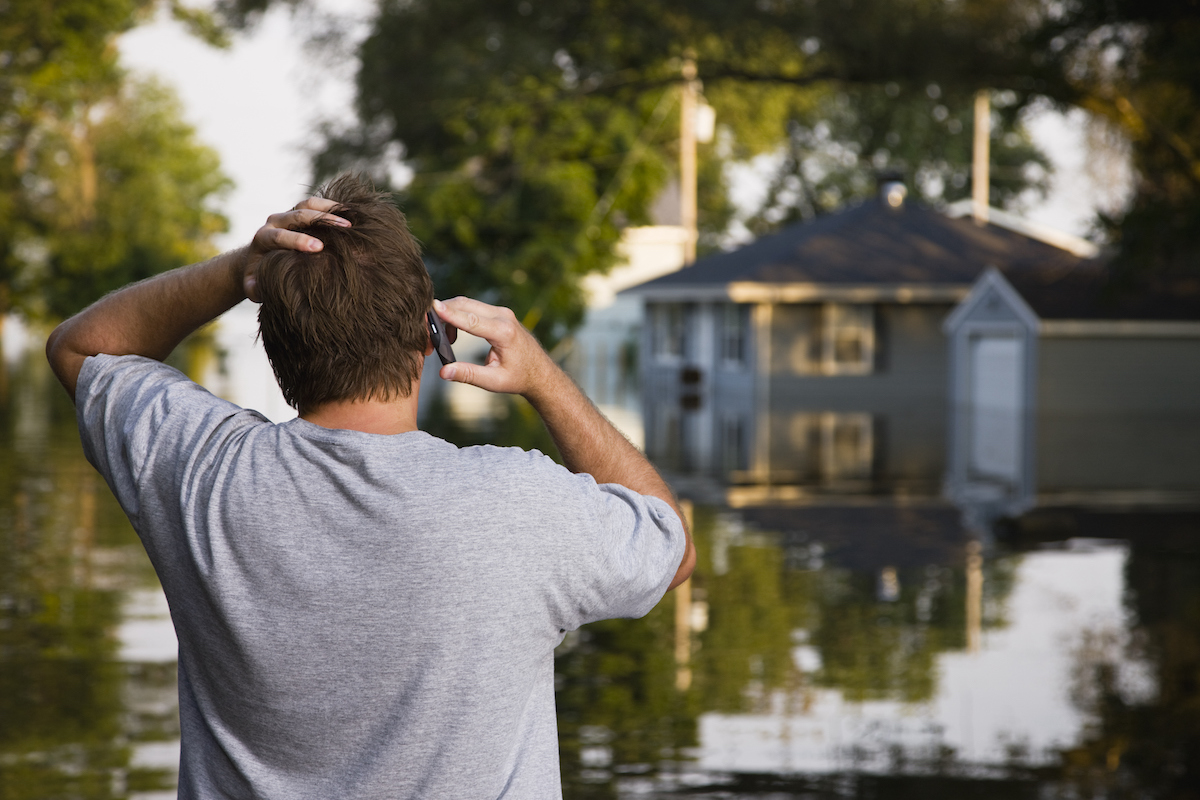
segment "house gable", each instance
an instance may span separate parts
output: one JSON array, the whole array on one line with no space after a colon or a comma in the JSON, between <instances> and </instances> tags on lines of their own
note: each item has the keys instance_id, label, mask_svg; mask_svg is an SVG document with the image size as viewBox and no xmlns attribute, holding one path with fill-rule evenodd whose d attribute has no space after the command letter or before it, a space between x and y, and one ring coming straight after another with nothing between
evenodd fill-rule
<instances>
[{"instance_id":1,"label":"house gable","mask_svg":"<svg viewBox=\"0 0 1200 800\"><path fill-rule=\"evenodd\" d=\"M1033 310L995 267L989 267L977 281L966 297L944 321L942 330L951 337L958 329L967 323L1018 323L1032 333L1039 331L1040 320Z\"/></svg>"}]
</instances>

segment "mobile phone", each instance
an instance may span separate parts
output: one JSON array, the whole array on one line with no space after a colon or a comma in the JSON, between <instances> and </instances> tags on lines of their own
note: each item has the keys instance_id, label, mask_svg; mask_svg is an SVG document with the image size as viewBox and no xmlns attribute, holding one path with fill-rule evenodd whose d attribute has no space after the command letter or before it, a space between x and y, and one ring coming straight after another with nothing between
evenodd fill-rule
<instances>
[{"instance_id":1,"label":"mobile phone","mask_svg":"<svg viewBox=\"0 0 1200 800\"><path fill-rule=\"evenodd\" d=\"M433 310L428 310L427 315L427 323L431 342L443 366L456 361L455 357L448 339L444 332L444 323Z\"/></svg>"}]
</instances>

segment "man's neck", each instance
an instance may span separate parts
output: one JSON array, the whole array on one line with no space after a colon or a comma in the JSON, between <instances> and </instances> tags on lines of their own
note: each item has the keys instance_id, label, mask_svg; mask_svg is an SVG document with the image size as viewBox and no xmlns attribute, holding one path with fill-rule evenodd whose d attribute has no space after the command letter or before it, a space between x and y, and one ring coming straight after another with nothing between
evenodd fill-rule
<instances>
[{"instance_id":1,"label":"man's neck","mask_svg":"<svg viewBox=\"0 0 1200 800\"><path fill-rule=\"evenodd\" d=\"M366 433L390 435L417 430L417 403L419 384L414 384L412 393L407 397L396 398L389 401L371 400L337 401L326 403L313 409L303 411L298 415L307 421L325 428L352 430Z\"/></svg>"}]
</instances>

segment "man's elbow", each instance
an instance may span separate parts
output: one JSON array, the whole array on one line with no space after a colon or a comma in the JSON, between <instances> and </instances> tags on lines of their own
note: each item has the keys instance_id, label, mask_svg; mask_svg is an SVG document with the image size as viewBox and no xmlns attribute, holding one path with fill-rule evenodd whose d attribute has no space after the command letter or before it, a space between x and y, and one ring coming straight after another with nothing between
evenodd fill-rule
<instances>
[{"instance_id":1,"label":"man's elbow","mask_svg":"<svg viewBox=\"0 0 1200 800\"><path fill-rule=\"evenodd\" d=\"M672 590L686 581L690 578L694 570L696 562L696 554L694 546L689 537L684 555L674 578L669 586L668 591Z\"/></svg>"},{"instance_id":2,"label":"man's elbow","mask_svg":"<svg viewBox=\"0 0 1200 800\"><path fill-rule=\"evenodd\" d=\"M62 323L53 330L47 340L46 347L46 356L51 368L74 402L75 387L85 357L70 347L66 335L66 323Z\"/></svg>"}]
</instances>

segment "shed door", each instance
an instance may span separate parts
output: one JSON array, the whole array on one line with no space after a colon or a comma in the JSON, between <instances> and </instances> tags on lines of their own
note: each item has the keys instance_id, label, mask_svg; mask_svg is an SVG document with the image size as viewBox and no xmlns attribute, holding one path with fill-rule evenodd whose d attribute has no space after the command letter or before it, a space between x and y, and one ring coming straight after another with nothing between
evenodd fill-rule
<instances>
[{"instance_id":1,"label":"shed door","mask_svg":"<svg viewBox=\"0 0 1200 800\"><path fill-rule=\"evenodd\" d=\"M1011 484L1019 483L1022 453L1024 353L1021 339L1013 336L981 336L970 339L970 426L968 463L971 472L981 477L999 479Z\"/></svg>"}]
</instances>

